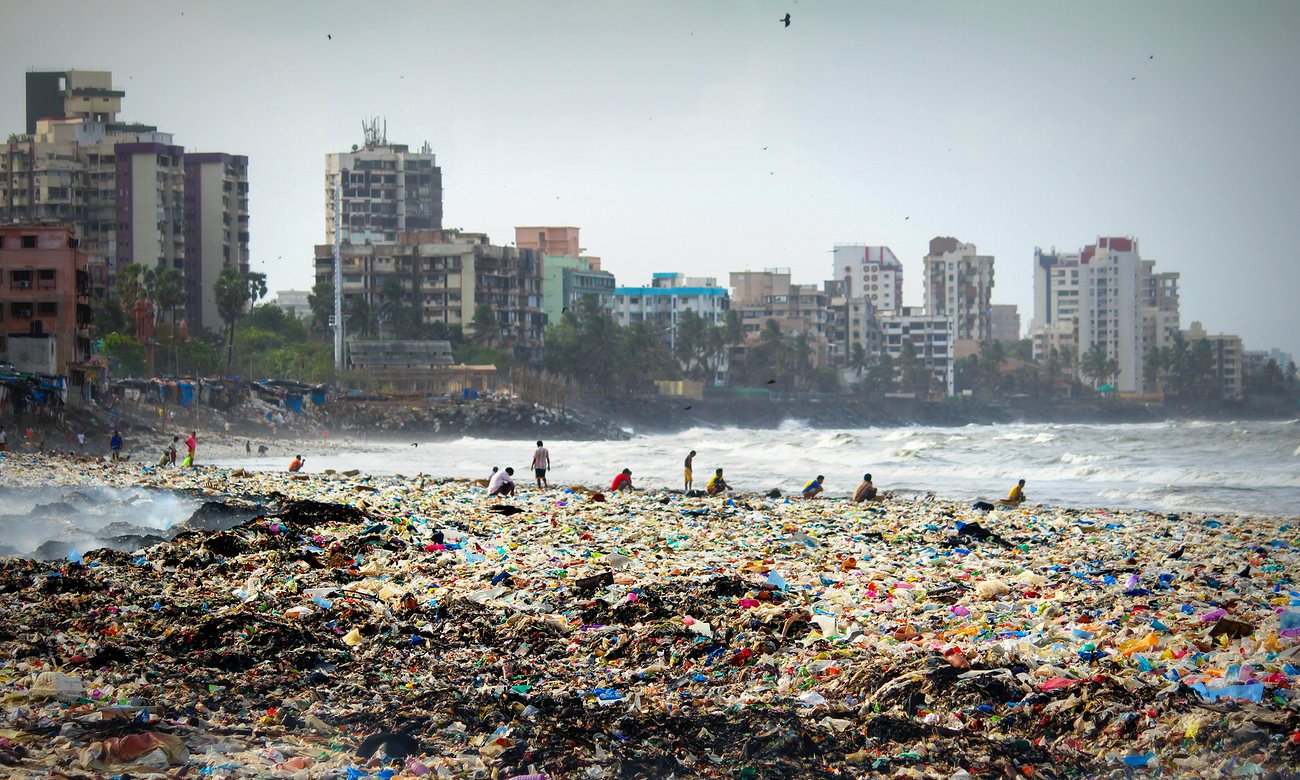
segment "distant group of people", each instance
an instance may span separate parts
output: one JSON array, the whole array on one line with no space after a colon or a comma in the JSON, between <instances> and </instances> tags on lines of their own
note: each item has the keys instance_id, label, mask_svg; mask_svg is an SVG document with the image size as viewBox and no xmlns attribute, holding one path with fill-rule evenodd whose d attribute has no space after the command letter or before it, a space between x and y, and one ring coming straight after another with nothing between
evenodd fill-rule
<instances>
[{"instance_id":1,"label":"distant group of people","mask_svg":"<svg viewBox=\"0 0 1300 780\"><path fill-rule=\"evenodd\" d=\"M161 467L170 466L176 466L180 441L179 435L174 435L171 441L163 451L157 465ZM186 468L194 466L197 444L197 434L192 430L184 442L187 454L180 465ZM122 446L120 433L115 430L110 446L114 454L112 459L117 460Z\"/></svg>"}]
</instances>

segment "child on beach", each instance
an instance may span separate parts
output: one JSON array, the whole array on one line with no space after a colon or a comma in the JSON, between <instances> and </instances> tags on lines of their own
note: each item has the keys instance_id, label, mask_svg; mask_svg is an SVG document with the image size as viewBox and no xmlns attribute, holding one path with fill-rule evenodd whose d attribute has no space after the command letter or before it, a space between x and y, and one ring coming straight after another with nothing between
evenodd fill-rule
<instances>
[{"instance_id":1,"label":"child on beach","mask_svg":"<svg viewBox=\"0 0 1300 780\"><path fill-rule=\"evenodd\" d=\"M692 472L693 460L697 453L692 449L685 459L684 466L684 492L688 492L692 490L693 486L693 476Z\"/></svg>"}]
</instances>

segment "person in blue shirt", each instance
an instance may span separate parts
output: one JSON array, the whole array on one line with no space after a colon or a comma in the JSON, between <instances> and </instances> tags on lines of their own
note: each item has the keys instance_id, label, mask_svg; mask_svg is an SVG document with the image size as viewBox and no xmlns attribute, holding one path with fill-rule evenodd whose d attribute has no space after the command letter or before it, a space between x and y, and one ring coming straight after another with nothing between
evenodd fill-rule
<instances>
[{"instance_id":1,"label":"person in blue shirt","mask_svg":"<svg viewBox=\"0 0 1300 780\"><path fill-rule=\"evenodd\" d=\"M823 486L824 476L819 474L815 479L809 482L803 487L802 492L803 497L807 499L813 499L824 490Z\"/></svg>"}]
</instances>

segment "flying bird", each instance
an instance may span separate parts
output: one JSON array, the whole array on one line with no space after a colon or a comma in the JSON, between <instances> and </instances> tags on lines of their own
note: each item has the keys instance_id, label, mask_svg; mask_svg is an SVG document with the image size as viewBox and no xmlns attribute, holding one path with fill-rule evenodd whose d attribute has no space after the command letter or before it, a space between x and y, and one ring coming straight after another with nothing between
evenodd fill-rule
<instances>
[{"instance_id":1,"label":"flying bird","mask_svg":"<svg viewBox=\"0 0 1300 780\"><path fill-rule=\"evenodd\" d=\"M1154 59L1154 55L1149 55L1149 60L1153 60Z\"/></svg>"},{"instance_id":2,"label":"flying bird","mask_svg":"<svg viewBox=\"0 0 1300 780\"><path fill-rule=\"evenodd\" d=\"M788 28L791 23L791 15L787 12L783 18L778 21L784 22L784 27Z\"/></svg>"},{"instance_id":3,"label":"flying bird","mask_svg":"<svg viewBox=\"0 0 1300 780\"><path fill-rule=\"evenodd\" d=\"M419 446L419 442L415 442L410 445L413 447L417 447Z\"/></svg>"},{"instance_id":4,"label":"flying bird","mask_svg":"<svg viewBox=\"0 0 1300 780\"><path fill-rule=\"evenodd\" d=\"M777 380L775 379L768 379L765 384L772 385L770 384L775 384Z\"/></svg>"},{"instance_id":5,"label":"flying bird","mask_svg":"<svg viewBox=\"0 0 1300 780\"><path fill-rule=\"evenodd\" d=\"M683 411L687 410L691 410L693 407L690 405L687 406L682 408Z\"/></svg>"},{"instance_id":6,"label":"flying bird","mask_svg":"<svg viewBox=\"0 0 1300 780\"><path fill-rule=\"evenodd\" d=\"M905 216L905 221L910 220L910 216Z\"/></svg>"},{"instance_id":7,"label":"flying bird","mask_svg":"<svg viewBox=\"0 0 1300 780\"><path fill-rule=\"evenodd\" d=\"M332 40L332 34L327 34L327 38L328 40Z\"/></svg>"}]
</instances>

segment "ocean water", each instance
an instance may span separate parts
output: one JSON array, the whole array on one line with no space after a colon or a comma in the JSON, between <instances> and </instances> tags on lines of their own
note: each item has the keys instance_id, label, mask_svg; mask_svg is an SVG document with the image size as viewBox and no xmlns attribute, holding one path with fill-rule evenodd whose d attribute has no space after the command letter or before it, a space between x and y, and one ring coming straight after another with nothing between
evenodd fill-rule
<instances>
[{"instance_id":1,"label":"ocean water","mask_svg":"<svg viewBox=\"0 0 1300 780\"><path fill-rule=\"evenodd\" d=\"M1169 422L1125 425L1027 424L813 430L799 420L787 420L774 430L697 428L674 434L639 436L620 442L546 441L552 460L551 484L607 485L617 472L630 467L636 486L681 488L683 457L694 448L697 487L719 466L732 486L741 491L796 490L818 474L825 475L828 495L848 495L865 472L872 472L876 487L908 495L928 493L959 500L1002 497L1018 479L1024 478L1030 501L1065 506L1292 516L1300 515L1300 421L1240 422ZM513 466L520 484L530 484L533 442L467 438L448 442L355 443L314 456L307 450L307 471L359 469L367 473L486 478L493 466ZM264 470L284 470L287 457L220 459L214 465Z\"/></svg>"}]
</instances>

